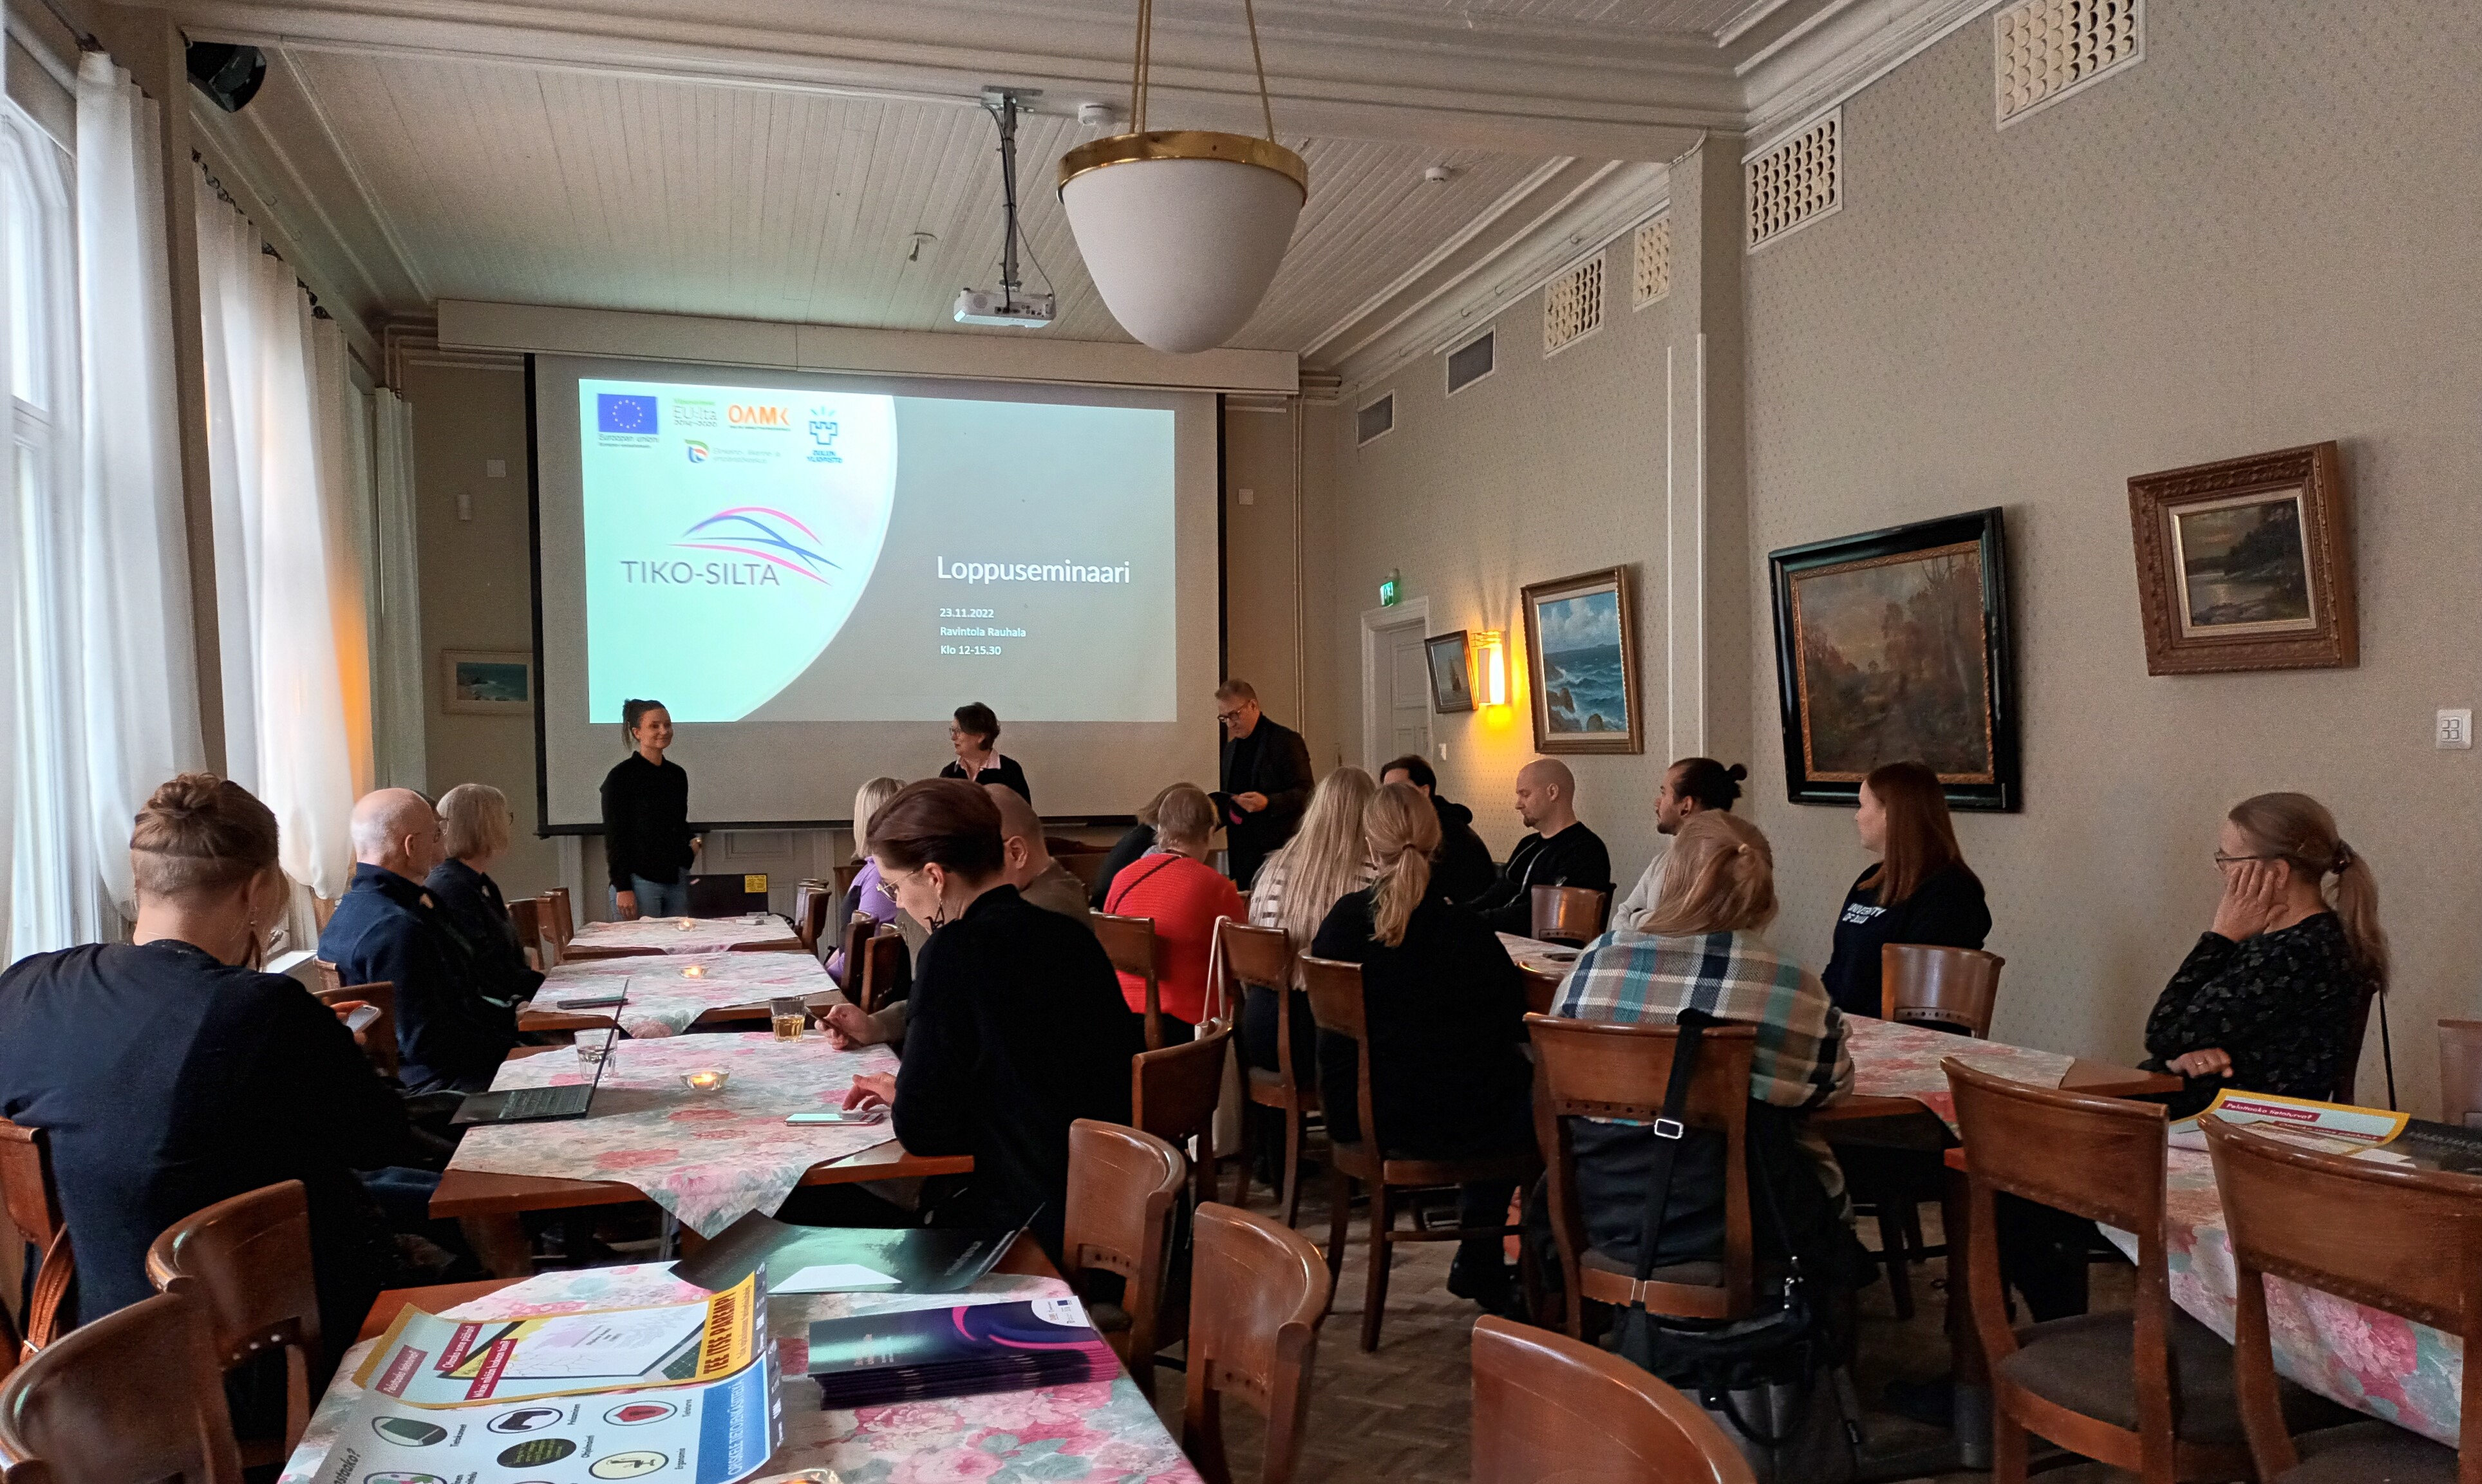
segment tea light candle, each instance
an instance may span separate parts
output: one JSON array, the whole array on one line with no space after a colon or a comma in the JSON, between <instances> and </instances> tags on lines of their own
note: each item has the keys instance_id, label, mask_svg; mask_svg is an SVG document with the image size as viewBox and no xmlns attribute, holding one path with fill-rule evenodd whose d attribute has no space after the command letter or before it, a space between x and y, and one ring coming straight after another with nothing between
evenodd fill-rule
<instances>
[{"instance_id":1,"label":"tea light candle","mask_svg":"<svg viewBox=\"0 0 2482 1484\"><path fill-rule=\"evenodd\" d=\"M694 963L685 967L682 971L683 977L694 978L703 977L708 973L705 965Z\"/></svg>"},{"instance_id":2,"label":"tea light candle","mask_svg":"<svg viewBox=\"0 0 2482 1484\"><path fill-rule=\"evenodd\" d=\"M695 925L695 920L690 917L682 917L675 920L674 925L677 931L690 931Z\"/></svg>"},{"instance_id":3,"label":"tea light candle","mask_svg":"<svg viewBox=\"0 0 2482 1484\"><path fill-rule=\"evenodd\" d=\"M728 1082L729 1073L720 1070L702 1070L691 1071L684 1074L684 1082L692 1091L705 1093L720 1091Z\"/></svg>"}]
</instances>

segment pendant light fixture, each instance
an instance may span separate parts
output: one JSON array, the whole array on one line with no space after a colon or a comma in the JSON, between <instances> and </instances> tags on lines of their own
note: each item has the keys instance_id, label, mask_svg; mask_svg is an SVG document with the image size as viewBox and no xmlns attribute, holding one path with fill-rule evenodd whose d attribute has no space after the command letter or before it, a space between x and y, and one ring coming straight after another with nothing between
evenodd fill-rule
<instances>
[{"instance_id":1,"label":"pendant light fixture","mask_svg":"<svg viewBox=\"0 0 2482 1484\"><path fill-rule=\"evenodd\" d=\"M1307 196L1307 168L1300 156L1276 142L1252 0L1244 0L1266 133L1264 138L1203 130L1147 130L1152 0L1140 0L1130 132L1099 138L1068 152L1059 163L1059 195L1091 278L1116 320L1137 340L1161 351L1191 354L1220 345L1240 330L1257 308L1279 268Z\"/></svg>"}]
</instances>

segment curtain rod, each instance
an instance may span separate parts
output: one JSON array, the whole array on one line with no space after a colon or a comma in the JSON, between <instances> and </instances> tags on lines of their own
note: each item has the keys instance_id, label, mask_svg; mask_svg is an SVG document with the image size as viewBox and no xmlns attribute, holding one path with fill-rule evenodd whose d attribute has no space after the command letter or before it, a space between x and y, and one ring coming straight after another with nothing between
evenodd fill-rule
<instances>
[{"instance_id":1,"label":"curtain rod","mask_svg":"<svg viewBox=\"0 0 2482 1484\"><path fill-rule=\"evenodd\" d=\"M207 165L201 153L194 147L192 157L205 182L218 199L250 220L248 211L225 188ZM296 284L309 300L314 319L332 320L333 315L320 304L316 291L297 275ZM282 254L262 236L261 252L282 263L286 261Z\"/></svg>"}]
</instances>

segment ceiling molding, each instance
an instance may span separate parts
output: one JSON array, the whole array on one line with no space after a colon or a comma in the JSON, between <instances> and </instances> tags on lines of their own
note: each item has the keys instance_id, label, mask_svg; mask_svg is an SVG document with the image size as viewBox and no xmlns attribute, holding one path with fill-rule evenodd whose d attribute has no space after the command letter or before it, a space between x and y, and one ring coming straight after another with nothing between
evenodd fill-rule
<instances>
[{"instance_id":1,"label":"ceiling molding","mask_svg":"<svg viewBox=\"0 0 2482 1484\"><path fill-rule=\"evenodd\" d=\"M1849 98L1991 9L1999 0L1840 0L1779 41L1756 52L1741 66L1744 87L1747 143L1762 151L1776 137Z\"/></svg>"},{"instance_id":2,"label":"ceiling molding","mask_svg":"<svg viewBox=\"0 0 2482 1484\"><path fill-rule=\"evenodd\" d=\"M1598 251L1664 208L1671 199L1668 166L1608 161L1581 178L1560 181L1568 188L1543 207L1527 227L1390 307L1384 323L1373 323L1352 339L1336 339L1319 367L1336 375L1345 395L1358 395L1418 357L1432 354L1492 320L1588 254Z\"/></svg>"}]
</instances>

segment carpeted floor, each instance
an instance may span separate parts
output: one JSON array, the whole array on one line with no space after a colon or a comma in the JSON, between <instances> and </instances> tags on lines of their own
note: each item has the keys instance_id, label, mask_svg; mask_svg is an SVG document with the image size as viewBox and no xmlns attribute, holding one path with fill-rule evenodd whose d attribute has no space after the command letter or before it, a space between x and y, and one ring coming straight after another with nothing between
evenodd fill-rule
<instances>
[{"instance_id":1,"label":"carpeted floor","mask_svg":"<svg viewBox=\"0 0 2482 1484\"><path fill-rule=\"evenodd\" d=\"M1399 1246L1380 1346L1365 1356L1358 1343L1366 1261L1366 1215L1357 1208L1335 1306L1321 1332L1300 1479L1326 1484L1469 1484L1469 1332L1479 1310L1445 1293L1444 1283L1452 1243ZM1942 1327L1944 1262L1935 1260L1915 1273L1916 1315L1898 1323L1884 1282L1862 1293L1862 1330L1857 1383L1867 1410L1868 1456L1878 1462L1869 1476L1886 1484L1983 1484L1988 1474L1949 1470L1941 1456L1947 1433L1888 1414L1878 1406L1889 1382L1934 1380L1947 1369L1947 1348ZM1257 1479L1261 1430L1254 1416L1234 1407L1226 1424L1235 1480ZM2115 1484L2127 1476L2093 1465L2063 1460L2042 1473L2045 1484ZM1323 1244L1327 1226L1322 1181L1310 1181L1298 1229ZM2126 1303L2126 1269L2097 1268L2094 1275L2097 1309ZM1178 1435L1182 1376L1161 1370L1157 1408ZM1273 1215L1274 1203L1260 1186L1253 1191L1253 1210ZM1924 1210L1927 1238L1937 1243L1936 1209Z\"/></svg>"}]
</instances>

